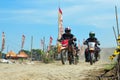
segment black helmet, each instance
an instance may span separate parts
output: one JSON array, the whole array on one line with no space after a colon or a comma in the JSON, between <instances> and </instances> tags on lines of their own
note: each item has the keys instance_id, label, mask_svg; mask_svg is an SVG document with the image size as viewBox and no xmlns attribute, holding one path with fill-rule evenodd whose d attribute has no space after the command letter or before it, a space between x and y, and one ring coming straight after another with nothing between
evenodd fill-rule
<instances>
[{"instance_id":1,"label":"black helmet","mask_svg":"<svg viewBox=\"0 0 120 80\"><path fill-rule=\"evenodd\" d=\"M90 38L94 38L95 37L95 33L94 32L90 32L89 35Z\"/></svg>"},{"instance_id":2,"label":"black helmet","mask_svg":"<svg viewBox=\"0 0 120 80\"><path fill-rule=\"evenodd\" d=\"M71 30L70 27L66 27L68 28L65 28L65 32L67 33L72 31Z\"/></svg>"}]
</instances>

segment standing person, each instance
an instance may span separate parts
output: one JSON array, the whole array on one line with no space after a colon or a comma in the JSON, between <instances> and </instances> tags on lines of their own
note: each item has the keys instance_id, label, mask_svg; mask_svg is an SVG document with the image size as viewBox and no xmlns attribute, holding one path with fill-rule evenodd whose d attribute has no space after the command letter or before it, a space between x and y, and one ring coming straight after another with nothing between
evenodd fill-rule
<instances>
[{"instance_id":1,"label":"standing person","mask_svg":"<svg viewBox=\"0 0 120 80\"><path fill-rule=\"evenodd\" d=\"M83 44L88 46L89 41L90 42L95 42L95 53L97 57L96 61L98 61L98 57L100 57L99 52L100 54L101 49L97 46L101 44L100 43L96 37L95 38L95 33L94 32L90 32L89 34L89 38L86 40L85 40ZM85 62L89 62L89 60L90 56L88 51L88 47L85 49Z\"/></svg>"}]
</instances>

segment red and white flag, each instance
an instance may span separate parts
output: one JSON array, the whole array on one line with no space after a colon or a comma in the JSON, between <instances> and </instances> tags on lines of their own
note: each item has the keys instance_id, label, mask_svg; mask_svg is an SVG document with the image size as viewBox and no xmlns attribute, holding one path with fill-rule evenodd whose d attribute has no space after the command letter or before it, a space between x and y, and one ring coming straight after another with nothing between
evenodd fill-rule
<instances>
[{"instance_id":1,"label":"red and white flag","mask_svg":"<svg viewBox=\"0 0 120 80\"><path fill-rule=\"evenodd\" d=\"M81 51L80 41L78 39L78 49L80 49Z\"/></svg>"},{"instance_id":2,"label":"red and white flag","mask_svg":"<svg viewBox=\"0 0 120 80\"><path fill-rule=\"evenodd\" d=\"M21 47L23 50L25 40L25 36L23 34L22 37L22 43Z\"/></svg>"},{"instance_id":3,"label":"red and white flag","mask_svg":"<svg viewBox=\"0 0 120 80\"><path fill-rule=\"evenodd\" d=\"M2 46L1 51L3 51L5 47L5 35L3 31L2 34Z\"/></svg>"},{"instance_id":4,"label":"red and white flag","mask_svg":"<svg viewBox=\"0 0 120 80\"><path fill-rule=\"evenodd\" d=\"M48 48L48 52L50 50L52 43L53 39L50 35L50 40Z\"/></svg>"},{"instance_id":5,"label":"red and white flag","mask_svg":"<svg viewBox=\"0 0 120 80\"><path fill-rule=\"evenodd\" d=\"M53 38L50 36L50 46L52 43Z\"/></svg>"},{"instance_id":6,"label":"red and white flag","mask_svg":"<svg viewBox=\"0 0 120 80\"><path fill-rule=\"evenodd\" d=\"M42 38L40 44L41 46L41 50L44 46L44 40Z\"/></svg>"},{"instance_id":7,"label":"red and white flag","mask_svg":"<svg viewBox=\"0 0 120 80\"><path fill-rule=\"evenodd\" d=\"M58 39L60 39L64 31L63 25L62 12L62 11L59 7L58 16Z\"/></svg>"}]
</instances>

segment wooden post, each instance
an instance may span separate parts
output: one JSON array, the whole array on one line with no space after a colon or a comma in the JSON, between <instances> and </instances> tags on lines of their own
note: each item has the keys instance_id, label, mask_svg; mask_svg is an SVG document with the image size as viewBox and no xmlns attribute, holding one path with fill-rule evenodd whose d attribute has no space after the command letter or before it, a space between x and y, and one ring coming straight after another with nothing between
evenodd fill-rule
<instances>
[{"instance_id":1,"label":"wooden post","mask_svg":"<svg viewBox=\"0 0 120 80\"><path fill-rule=\"evenodd\" d=\"M32 52L33 40L33 36L31 36L31 62L32 60Z\"/></svg>"},{"instance_id":2,"label":"wooden post","mask_svg":"<svg viewBox=\"0 0 120 80\"><path fill-rule=\"evenodd\" d=\"M119 30L118 19L117 10L117 6L115 6L115 10L116 16L116 21L117 27L118 35L119 37Z\"/></svg>"}]
</instances>

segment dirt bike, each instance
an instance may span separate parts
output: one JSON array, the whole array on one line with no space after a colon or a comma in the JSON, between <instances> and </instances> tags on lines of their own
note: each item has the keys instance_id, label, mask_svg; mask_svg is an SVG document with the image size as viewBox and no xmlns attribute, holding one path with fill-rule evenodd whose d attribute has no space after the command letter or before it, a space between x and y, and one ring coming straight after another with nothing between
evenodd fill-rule
<instances>
[{"instance_id":1,"label":"dirt bike","mask_svg":"<svg viewBox=\"0 0 120 80\"><path fill-rule=\"evenodd\" d=\"M97 59L95 48L95 42L88 42L88 50L89 58L90 62L89 60L91 66L92 64L93 66L93 62L94 64Z\"/></svg>"},{"instance_id":2,"label":"dirt bike","mask_svg":"<svg viewBox=\"0 0 120 80\"><path fill-rule=\"evenodd\" d=\"M66 64L68 60L69 62L69 64L77 64L77 61L75 60L77 60L75 56L76 54L74 50L74 46L69 43L73 40L67 40L69 39L65 40L62 40L61 42L62 46L61 51L61 60L62 64Z\"/></svg>"}]
</instances>

